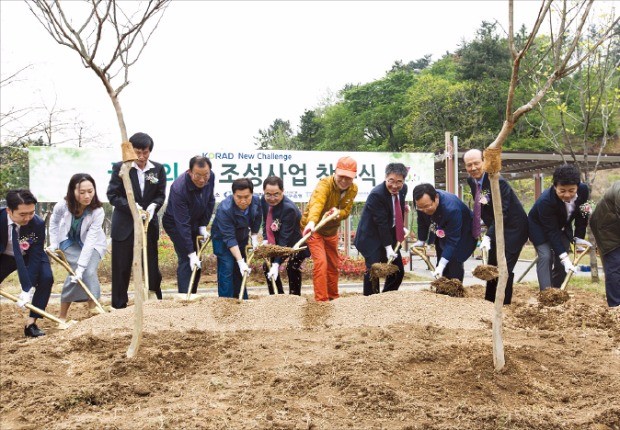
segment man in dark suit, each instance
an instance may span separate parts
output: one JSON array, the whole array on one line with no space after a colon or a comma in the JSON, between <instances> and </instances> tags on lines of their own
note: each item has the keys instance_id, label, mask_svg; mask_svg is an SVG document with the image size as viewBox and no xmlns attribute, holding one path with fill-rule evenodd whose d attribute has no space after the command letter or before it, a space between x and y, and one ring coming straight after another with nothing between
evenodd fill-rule
<instances>
[{"instance_id":1,"label":"man in dark suit","mask_svg":"<svg viewBox=\"0 0 620 430\"><path fill-rule=\"evenodd\" d=\"M488 265L497 265L495 223L489 176L483 171L483 153L477 149L472 149L464 153L463 158L466 170L470 176L467 180L474 198L474 218L472 228L474 237L477 241L480 234L480 218L488 228L480 244L480 249L488 251ZM505 291L504 304L511 304L514 275L513 271L522 249L528 238L528 219L522 205L511 187L505 179L500 176L499 181L503 216L505 251L505 256L507 264L508 278ZM486 282L485 299L494 303L498 279L494 279ZM478 210L479 217L475 216Z\"/></svg>"},{"instance_id":2,"label":"man in dark suit","mask_svg":"<svg viewBox=\"0 0 620 430\"><path fill-rule=\"evenodd\" d=\"M148 212L150 220L147 232L147 251L149 286L149 290L154 292L159 300L161 297L161 275L158 265L158 254L159 222L157 213L165 201L166 181L166 175L163 165L149 160L154 144L153 139L146 133L136 133L129 139L138 158L133 163L129 173L135 200L139 210ZM111 266L112 270L112 307L118 309L127 307L128 298L127 294L133 260L134 228L133 220L125 190L119 174L122 162L113 164L111 179L107 191L108 200L114 207L111 232L112 246Z\"/></svg>"},{"instance_id":3,"label":"man in dark suit","mask_svg":"<svg viewBox=\"0 0 620 430\"><path fill-rule=\"evenodd\" d=\"M363 292L365 296L379 292L379 280L370 278L370 269L373 263L386 263L389 259L393 259L393 263L398 267L398 271L386 278L383 292L397 290L401 284L404 276L404 268L400 251L395 252L396 245L404 240L406 233L404 228L405 202L408 188L405 182L408 171L405 165L401 163L391 163L386 166L384 183L377 185L369 194L363 209L356 233L354 243L359 252L364 256L367 270L364 275Z\"/></svg>"},{"instance_id":4,"label":"man in dark suit","mask_svg":"<svg viewBox=\"0 0 620 430\"><path fill-rule=\"evenodd\" d=\"M579 169L574 165L565 164L556 168L553 175L553 185L542 193L528 214L529 228L529 236L536 249L538 255L537 266L537 275L541 291L549 287L560 288L568 272L577 270L569 257L570 243L574 240L576 245L591 245L584 240L589 214L580 207L588 201L589 191L586 184L581 183ZM575 226L573 232L573 221Z\"/></svg>"},{"instance_id":5,"label":"man in dark suit","mask_svg":"<svg viewBox=\"0 0 620 430\"><path fill-rule=\"evenodd\" d=\"M302 238L300 226L301 212L294 202L284 195L283 181L280 177L270 176L263 181L263 189L264 193L260 200L263 217L263 229L264 243L287 247L292 247ZM309 257L309 253L306 249L288 257L286 269L289 282L289 294L301 295L302 278L301 273L301 266L305 258ZM263 270L266 277L270 295L274 293L271 280L274 279L279 295L284 293L279 273L280 267L287 257L276 257L271 259L271 268L264 262Z\"/></svg>"},{"instance_id":6,"label":"man in dark suit","mask_svg":"<svg viewBox=\"0 0 620 430\"><path fill-rule=\"evenodd\" d=\"M172 240L178 260L177 273L178 292L184 294L188 292L192 272L195 267L197 272L191 287L191 292L196 294L201 272L201 263L197 254L196 239L200 234L206 241L209 236L207 227L213 213L215 202L214 192L215 176L211 169L213 165L208 157L194 156L189 160L189 169L175 180L171 186L168 203L162 219L163 227Z\"/></svg>"},{"instance_id":7,"label":"man in dark suit","mask_svg":"<svg viewBox=\"0 0 620 430\"><path fill-rule=\"evenodd\" d=\"M19 189L9 191L6 196L7 208L0 209L0 283L10 274L17 270L22 290L19 295L18 305L23 308L27 302L42 310L46 309L53 284L53 276L48 258L44 250L45 238L45 222L35 214L36 199L29 190ZM26 337L38 337L46 334L36 324L36 320L41 316L35 312L31 311L27 320L24 331Z\"/></svg>"},{"instance_id":8,"label":"man in dark suit","mask_svg":"<svg viewBox=\"0 0 620 430\"><path fill-rule=\"evenodd\" d=\"M456 195L443 191L437 190L430 184L424 183L416 186L413 191L413 199L415 203L418 215L418 241L413 246L423 245L429 234L429 230L434 231L436 237L435 242L438 263L433 274L436 278L443 276L449 279L458 279L463 282L464 274L463 263L470 257L476 247L476 241L472 234L472 212Z\"/></svg>"}]
</instances>

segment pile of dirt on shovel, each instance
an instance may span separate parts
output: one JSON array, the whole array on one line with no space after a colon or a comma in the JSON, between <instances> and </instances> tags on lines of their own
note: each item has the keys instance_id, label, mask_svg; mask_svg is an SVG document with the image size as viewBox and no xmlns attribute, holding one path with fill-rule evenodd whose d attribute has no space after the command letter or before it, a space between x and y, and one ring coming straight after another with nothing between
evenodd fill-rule
<instances>
[{"instance_id":1,"label":"pile of dirt on shovel","mask_svg":"<svg viewBox=\"0 0 620 430\"><path fill-rule=\"evenodd\" d=\"M446 295L453 297L465 297L466 295L463 285L461 281L457 279L449 279L445 277L441 277L431 282L431 289L435 291L437 294L441 294Z\"/></svg>"},{"instance_id":2,"label":"pile of dirt on shovel","mask_svg":"<svg viewBox=\"0 0 620 430\"><path fill-rule=\"evenodd\" d=\"M557 306L567 302L570 298L569 294L565 290L561 290L557 288L547 288L539 293L538 298L539 303L544 306Z\"/></svg>"},{"instance_id":3,"label":"pile of dirt on shovel","mask_svg":"<svg viewBox=\"0 0 620 430\"><path fill-rule=\"evenodd\" d=\"M370 273L371 279L378 279L385 278L399 271L396 265L389 263L375 263L371 265Z\"/></svg>"},{"instance_id":4,"label":"pile of dirt on shovel","mask_svg":"<svg viewBox=\"0 0 620 430\"><path fill-rule=\"evenodd\" d=\"M495 279L499 277L499 272L497 267L492 265L478 265L472 272L473 276L477 277L477 278L482 280L489 281Z\"/></svg>"}]
</instances>

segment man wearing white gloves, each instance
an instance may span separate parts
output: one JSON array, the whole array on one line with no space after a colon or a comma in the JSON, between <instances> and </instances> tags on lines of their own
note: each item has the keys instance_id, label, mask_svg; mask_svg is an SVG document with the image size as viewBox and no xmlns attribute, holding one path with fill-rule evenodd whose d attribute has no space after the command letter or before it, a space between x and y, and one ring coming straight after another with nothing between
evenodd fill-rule
<instances>
[{"instance_id":1,"label":"man wearing white gloves","mask_svg":"<svg viewBox=\"0 0 620 430\"><path fill-rule=\"evenodd\" d=\"M556 168L553 175L553 185L542 193L528 214L529 230L529 237L536 249L538 255L537 266L537 275L541 291L550 287L560 288L568 272L577 271L570 258L570 242L574 240L577 245L590 243L584 240L590 211L586 210L586 203L589 197L589 191L586 184L581 183L579 169L574 165L565 164Z\"/></svg>"},{"instance_id":2,"label":"man wearing white gloves","mask_svg":"<svg viewBox=\"0 0 620 430\"><path fill-rule=\"evenodd\" d=\"M129 173L135 200L138 210L146 210L150 216L149 227L147 233L147 253L149 272L149 290L154 292L161 300L161 275L158 265L159 220L156 214L165 202L166 176L164 166L149 159L154 146L153 140L147 133L137 133L129 138L137 158L133 163ZM122 162L118 162L113 165L111 178L108 186L107 193L108 200L114 207L111 226L112 250L111 258L112 280L112 307L117 309L126 307L128 300L127 293L130 279L133 260L134 228L133 220L125 190L119 174Z\"/></svg>"},{"instance_id":3,"label":"man wearing white gloves","mask_svg":"<svg viewBox=\"0 0 620 430\"><path fill-rule=\"evenodd\" d=\"M215 176L211 169L212 164L208 157L195 156L190 159L189 169L175 180L171 186L169 200L162 221L164 229L170 237L173 243L178 260L177 275L178 292L184 294L188 292L192 271L198 270L191 288L192 293L196 293L200 275L201 262L197 255L196 242L197 235L203 236L205 241L209 236L207 227L213 213L215 202L214 192Z\"/></svg>"},{"instance_id":4,"label":"man wearing white gloves","mask_svg":"<svg viewBox=\"0 0 620 430\"><path fill-rule=\"evenodd\" d=\"M264 243L287 247L293 247L302 237L300 227L301 212L294 202L284 195L284 187L283 180L277 176L270 176L263 181L263 195L260 200L263 218L263 224L262 228ZM289 294L301 295L301 287L302 281L301 266L305 258L309 257L309 251L305 249L288 257L276 257L271 259L270 267L265 263L263 268L267 281L269 293L274 294L271 280L274 279L278 293L284 293L280 276L280 267L286 260L286 269L289 285Z\"/></svg>"},{"instance_id":5,"label":"man wearing white gloves","mask_svg":"<svg viewBox=\"0 0 620 430\"><path fill-rule=\"evenodd\" d=\"M44 251L45 237L45 222L35 214L36 199L28 189L10 190L6 196L7 208L0 209L0 283L10 274L17 271L21 288L17 305L23 308L28 303L44 311L48 303L53 283L53 277L48 257ZM36 322L40 315L31 310L24 328L25 337L38 337L46 334L37 326Z\"/></svg>"},{"instance_id":6,"label":"man wearing white gloves","mask_svg":"<svg viewBox=\"0 0 620 430\"><path fill-rule=\"evenodd\" d=\"M212 237L213 251L217 258L218 297L239 297L243 275L250 275L251 269L246 262L246 247L251 238L251 247L256 248L259 244L257 235L262 221L262 212L259 197L253 194L253 184L250 179L242 178L232 181L232 194L225 198L218 206L212 226ZM243 298L247 300L247 288Z\"/></svg>"},{"instance_id":7,"label":"man wearing white gloves","mask_svg":"<svg viewBox=\"0 0 620 430\"><path fill-rule=\"evenodd\" d=\"M435 245L438 263L432 275L436 278L443 276L449 279L458 279L463 282L464 273L463 263L470 257L476 247L476 241L472 234L472 212L458 197L453 194L435 189L431 184L425 183L416 186L413 190L413 199L415 203L418 215L418 240L426 241L431 230L436 236ZM413 246L421 244L417 242Z\"/></svg>"},{"instance_id":8,"label":"man wearing white gloves","mask_svg":"<svg viewBox=\"0 0 620 430\"><path fill-rule=\"evenodd\" d=\"M469 175L467 179L474 201L474 214L472 228L472 234L476 240L481 235L480 220L484 222L487 228L485 234L480 242L479 248L488 253L488 265L497 265L495 222L489 176L483 171L483 153L477 149L471 149L463 155L465 167ZM503 304L510 304L512 298L514 275L513 271L522 249L528 238L528 224L527 215L521 203L511 187L504 178L500 176L499 181L503 216L505 251L508 275ZM494 303L498 278L486 282L485 299Z\"/></svg>"},{"instance_id":9,"label":"man wearing white gloves","mask_svg":"<svg viewBox=\"0 0 620 430\"><path fill-rule=\"evenodd\" d=\"M400 251L395 251L396 246L406 238L405 225L406 206L405 202L408 189L405 183L408 173L407 167L401 163L389 163L385 170L385 181L373 188L367 197L357 229L354 243L357 249L365 258L366 271L364 275L363 294L367 296L372 294L379 293L379 279L371 279L370 268L375 263L385 263L390 261L398 267L398 271L386 278L383 292L398 290L404 277L404 268Z\"/></svg>"}]
</instances>

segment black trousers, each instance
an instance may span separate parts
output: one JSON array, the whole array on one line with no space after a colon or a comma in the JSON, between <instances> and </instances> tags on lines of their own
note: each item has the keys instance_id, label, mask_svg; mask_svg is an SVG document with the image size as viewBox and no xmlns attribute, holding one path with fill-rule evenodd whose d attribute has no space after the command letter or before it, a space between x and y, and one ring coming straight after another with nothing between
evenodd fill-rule
<instances>
[{"instance_id":1,"label":"black trousers","mask_svg":"<svg viewBox=\"0 0 620 430\"><path fill-rule=\"evenodd\" d=\"M289 282L289 294L301 296L301 287L302 283L301 266L306 256L304 252L297 252L281 262L287 261L286 269ZM263 262L263 270L267 283L269 294L273 295L274 293L273 287L271 282L267 277L269 270L267 264ZM281 278L279 275L275 283L278 294L284 294Z\"/></svg>"},{"instance_id":2,"label":"black trousers","mask_svg":"<svg viewBox=\"0 0 620 430\"><path fill-rule=\"evenodd\" d=\"M365 259L366 270L363 281L363 294L366 296L379 293L380 288L379 279L371 279L370 270L373 263L387 263L387 256L384 248L380 248L377 252L364 257ZM386 277L383 292L392 291L398 291L404 277L404 268L401 254L399 249L398 255L392 263L398 267L398 272Z\"/></svg>"},{"instance_id":3,"label":"black trousers","mask_svg":"<svg viewBox=\"0 0 620 430\"><path fill-rule=\"evenodd\" d=\"M449 279L457 279L462 282L464 278L464 263L456 261L455 259L449 261L446 267L443 272L443 276ZM438 240L436 241L435 246L437 257L437 265L442 257L443 250Z\"/></svg>"},{"instance_id":4,"label":"black trousers","mask_svg":"<svg viewBox=\"0 0 620 430\"><path fill-rule=\"evenodd\" d=\"M32 305L44 311L49 301L53 283L53 275L49 261L42 261L39 270L37 285L33 285L36 289L32 301ZM4 254L0 254L0 283L10 274L17 270L16 262L14 257ZM32 318L41 318L41 315L31 310L29 316Z\"/></svg>"},{"instance_id":5,"label":"black trousers","mask_svg":"<svg viewBox=\"0 0 620 430\"><path fill-rule=\"evenodd\" d=\"M127 239L123 241L112 240L111 266L112 272L112 307L118 309L127 307L128 299L128 289L131 275L131 271L133 260L133 247L134 241L133 232ZM159 232L155 229L149 229L147 232L147 251L149 286L149 290L154 291L158 299L162 299L161 286L162 277L158 265L158 246Z\"/></svg>"},{"instance_id":6,"label":"black trousers","mask_svg":"<svg viewBox=\"0 0 620 430\"><path fill-rule=\"evenodd\" d=\"M505 291L504 304L507 305L511 303L513 288L514 275L513 271L519 257L522 247L521 248L513 250L506 249L506 258L508 274L509 274ZM494 303L498 281L497 277L496 279L488 281L486 282L485 299L486 300ZM492 241L488 257L488 264L497 266L496 242Z\"/></svg>"}]
</instances>

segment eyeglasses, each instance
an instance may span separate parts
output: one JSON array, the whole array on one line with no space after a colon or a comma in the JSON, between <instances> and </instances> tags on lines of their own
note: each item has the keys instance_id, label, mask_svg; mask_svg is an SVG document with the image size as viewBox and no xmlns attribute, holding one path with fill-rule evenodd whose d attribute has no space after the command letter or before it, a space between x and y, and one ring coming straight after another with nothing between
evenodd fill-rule
<instances>
[{"instance_id":1,"label":"eyeglasses","mask_svg":"<svg viewBox=\"0 0 620 430\"><path fill-rule=\"evenodd\" d=\"M405 183L404 182L403 180L395 180L391 179L387 180L387 182L388 185L394 185L401 186Z\"/></svg>"},{"instance_id":2,"label":"eyeglasses","mask_svg":"<svg viewBox=\"0 0 620 430\"><path fill-rule=\"evenodd\" d=\"M195 173L192 172L192 177L197 180L201 179L206 180L208 180L210 177L210 173L203 174L199 174Z\"/></svg>"},{"instance_id":3,"label":"eyeglasses","mask_svg":"<svg viewBox=\"0 0 620 430\"><path fill-rule=\"evenodd\" d=\"M276 199L278 198L283 194L279 193L272 193L274 194L269 193L265 193L264 195L266 199Z\"/></svg>"}]
</instances>

